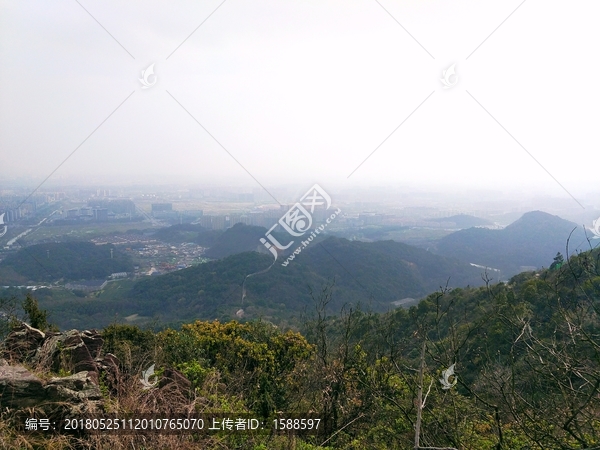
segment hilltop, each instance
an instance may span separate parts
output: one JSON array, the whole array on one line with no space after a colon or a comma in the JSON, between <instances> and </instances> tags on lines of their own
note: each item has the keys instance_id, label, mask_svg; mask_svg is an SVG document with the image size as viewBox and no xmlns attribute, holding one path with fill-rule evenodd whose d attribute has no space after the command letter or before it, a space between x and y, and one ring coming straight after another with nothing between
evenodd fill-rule
<instances>
[{"instance_id":1,"label":"hilltop","mask_svg":"<svg viewBox=\"0 0 600 450\"><path fill-rule=\"evenodd\" d=\"M579 249L589 249L583 230L574 223L553 215L539 211L527 212L522 217L501 230L494 230L482 228L471 228L458 231L442 238L435 244L434 251L441 255L454 257L465 262L477 264L500 269L505 278L521 272L523 266L532 266L537 268L548 267L558 252L566 254L566 244L570 234L569 253L574 253Z\"/></svg>"},{"instance_id":2,"label":"hilltop","mask_svg":"<svg viewBox=\"0 0 600 450\"><path fill-rule=\"evenodd\" d=\"M181 243L192 242L205 247L209 247L215 244L220 235L223 234L223 230L211 230L196 224L178 224L159 229L152 236L152 237L163 242L170 243Z\"/></svg>"}]
</instances>

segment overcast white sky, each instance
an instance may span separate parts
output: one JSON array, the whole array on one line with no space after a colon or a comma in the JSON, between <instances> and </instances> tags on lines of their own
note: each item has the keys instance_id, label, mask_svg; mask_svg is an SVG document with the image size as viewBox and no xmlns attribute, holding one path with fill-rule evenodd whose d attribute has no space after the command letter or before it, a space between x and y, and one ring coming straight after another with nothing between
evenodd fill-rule
<instances>
[{"instance_id":1,"label":"overcast white sky","mask_svg":"<svg viewBox=\"0 0 600 450\"><path fill-rule=\"evenodd\" d=\"M44 178L94 132L54 174L51 180L114 178L133 180L220 182L258 185L248 173L265 186L286 182L334 184L344 186L393 183L448 184L488 188L529 187L559 197L569 196L530 154L574 196L600 187L599 110L599 1L509 0L410 0L288 0L255 1L227 0L190 36L223 0L166 2L97 0L1 1L0 6L0 176L6 180L18 174ZM451 89L442 89L442 71L455 63L458 82ZM145 90L137 78L153 62L157 84ZM400 127L355 171L358 166L402 123ZM207 132L237 158L239 165Z\"/></svg>"}]
</instances>

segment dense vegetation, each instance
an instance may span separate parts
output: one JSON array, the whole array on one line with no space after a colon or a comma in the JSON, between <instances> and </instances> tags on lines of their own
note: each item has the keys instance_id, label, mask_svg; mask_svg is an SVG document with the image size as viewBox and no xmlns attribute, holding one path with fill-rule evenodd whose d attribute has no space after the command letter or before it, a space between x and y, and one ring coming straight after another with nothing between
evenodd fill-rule
<instances>
[{"instance_id":1,"label":"dense vegetation","mask_svg":"<svg viewBox=\"0 0 600 450\"><path fill-rule=\"evenodd\" d=\"M194 400L166 399L152 403L154 410L172 411L178 401L197 410L250 412L264 418L278 411L319 413L324 425L322 436L301 438L247 437L242 440L227 436L198 443L178 442L179 447L272 449L312 449L321 444L333 449L415 449L415 429L419 446L477 450L500 449L592 449L600 446L600 249L577 255L540 273L523 273L509 282L477 288L442 289L408 310L399 309L379 316L346 306L336 317L327 312L335 297L330 285L314 296L310 314L299 332L281 330L266 322L193 322L178 329L167 329L157 334L131 326L114 325L103 330L107 350L120 357L124 376L139 377L139 369L153 359L159 368L175 367L191 381L195 393ZM148 406L148 394L136 394L140 388L119 394L106 394L113 405L127 405L127 398L137 395L138 404ZM456 374L443 389L443 371L454 364ZM111 441L112 448L141 445L142 441Z\"/></svg>"},{"instance_id":2,"label":"dense vegetation","mask_svg":"<svg viewBox=\"0 0 600 450\"><path fill-rule=\"evenodd\" d=\"M391 241L367 243L331 237L320 243L313 243L286 267L276 263L268 272L247 279L245 300L242 304L242 285L246 276L268 268L273 262L273 256L250 252L234 255L226 258L138 282L132 289L127 306L129 310L145 315L160 314L162 320L175 320L187 317L230 319L242 307L248 317L265 317L275 321L301 315L311 301L311 290L335 279L335 299L331 307L338 310L345 302L353 303L362 302L364 306L381 312L392 309L390 302L408 297L419 298L450 282L450 286L482 285L481 271L463 263L433 254L409 245Z\"/></svg>"},{"instance_id":3,"label":"dense vegetation","mask_svg":"<svg viewBox=\"0 0 600 450\"><path fill-rule=\"evenodd\" d=\"M519 219L502 230L493 230L481 228L471 228L458 231L442 238L435 246L437 253L454 257L466 262L493 267L501 270L504 276L509 277L520 272L520 266L548 267L548 262L559 252L566 253L565 244L571 235L569 253L573 253L577 250L587 250L589 246L583 230L574 223L540 211L533 211L525 214Z\"/></svg>"},{"instance_id":4,"label":"dense vegetation","mask_svg":"<svg viewBox=\"0 0 600 450\"><path fill-rule=\"evenodd\" d=\"M259 239L264 236L267 230L263 227L246 225L239 223L228 229L219 237L215 243L205 254L208 258L220 259L235 254L255 250L261 245Z\"/></svg>"},{"instance_id":5,"label":"dense vegetation","mask_svg":"<svg viewBox=\"0 0 600 450\"><path fill-rule=\"evenodd\" d=\"M96 245L90 242L64 242L56 243L39 244L22 248L15 253L6 257L0 264L0 281L10 285L13 281L10 274L16 274L17 278L37 282L48 281L53 282L62 279L66 281L104 278L113 273L133 271L133 264L130 257L120 251L112 245Z\"/></svg>"},{"instance_id":6,"label":"dense vegetation","mask_svg":"<svg viewBox=\"0 0 600 450\"><path fill-rule=\"evenodd\" d=\"M168 243L178 243L193 242L205 247L209 247L215 244L218 238L224 232L221 230L210 230L199 225L193 224L179 224L160 229L153 234L153 238Z\"/></svg>"},{"instance_id":7,"label":"dense vegetation","mask_svg":"<svg viewBox=\"0 0 600 450\"><path fill-rule=\"evenodd\" d=\"M267 251L260 242L260 238L264 238L267 231L265 227L246 225L241 223L237 223L223 232L218 232L220 233L218 237L205 254L208 258L219 259L232 255L250 251L261 251L267 254ZM290 236L285 232L275 231L270 233L280 242L285 245L289 242ZM291 253L295 247L287 250L286 254ZM319 236L317 241L323 240Z\"/></svg>"},{"instance_id":8,"label":"dense vegetation","mask_svg":"<svg viewBox=\"0 0 600 450\"><path fill-rule=\"evenodd\" d=\"M224 381L227 393L240 401L244 408L259 414L276 411L318 411L327 425L327 443L334 448L412 448L418 410L414 398L422 397L420 445L467 449L590 449L600 444L600 265L600 250L579 255L547 272L521 274L508 283L475 288L444 290L431 295L409 311L400 309L384 315L369 314L347 307L338 318L327 315L327 307L332 300L332 290L326 287L315 300L312 316L301 329L308 343L298 334L284 334L261 321L247 324L195 322L179 331L168 330L158 335L168 356L165 364L174 364L198 382L199 389L209 373L218 373ZM457 386L445 390L438 379L451 364L455 364Z\"/></svg>"}]
</instances>

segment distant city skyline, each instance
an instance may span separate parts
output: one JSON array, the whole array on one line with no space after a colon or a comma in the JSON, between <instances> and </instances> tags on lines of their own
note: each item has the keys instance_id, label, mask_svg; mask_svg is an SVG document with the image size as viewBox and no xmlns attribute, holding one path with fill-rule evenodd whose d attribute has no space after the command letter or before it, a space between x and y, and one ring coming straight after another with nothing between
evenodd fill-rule
<instances>
[{"instance_id":1,"label":"distant city skyline","mask_svg":"<svg viewBox=\"0 0 600 450\"><path fill-rule=\"evenodd\" d=\"M13 182L35 185L47 179L45 186L73 183L196 183L242 185L267 191L284 183L307 187L317 182L337 190L401 184L417 188L527 191L589 204L586 195L598 188L600 160L597 135L600 63L594 56L600 32L594 21L600 6L590 0L565 7L563 2L447 2L308 1L285 3L269 0L247 3L236 0L167 4L143 2L95 4L87 1L52 4L39 1L3 3L0 21L0 152L0 189Z\"/></svg>"}]
</instances>

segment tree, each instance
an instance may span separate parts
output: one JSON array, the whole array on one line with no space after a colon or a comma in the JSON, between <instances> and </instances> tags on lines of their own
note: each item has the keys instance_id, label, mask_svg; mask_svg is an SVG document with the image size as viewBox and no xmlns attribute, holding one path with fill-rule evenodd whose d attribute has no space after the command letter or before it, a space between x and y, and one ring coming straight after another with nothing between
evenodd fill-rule
<instances>
[{"instance_id":1,"label":"tree","mask_svg":"<svg viewBox=\"0 0 600 450\"><path fill-rule=\"evenodd\" d=\"M559 252L558 252L553 261L553 262L550 267L550 270L555 270L560 269L564 262L564 259L561 253Z\"/></svg>"},{"instance_id":2,"label":"tree","mask_svg":"<svg viewBox=\"0 0 600 450\"><path fill-rule=\"evenodd\" d=\"M42 331L46 330L50 328L50 326L47 320L47 311L39 308L37 299L34 298L31 293L28 292L25 299L22 304L22 307L26 315L29 320L31 326Z\"/></svg>"}]
</instances>

